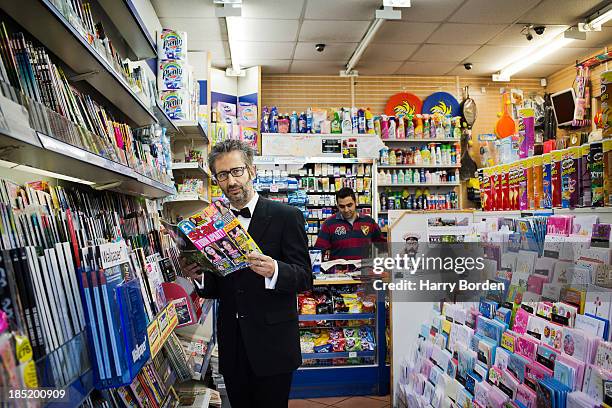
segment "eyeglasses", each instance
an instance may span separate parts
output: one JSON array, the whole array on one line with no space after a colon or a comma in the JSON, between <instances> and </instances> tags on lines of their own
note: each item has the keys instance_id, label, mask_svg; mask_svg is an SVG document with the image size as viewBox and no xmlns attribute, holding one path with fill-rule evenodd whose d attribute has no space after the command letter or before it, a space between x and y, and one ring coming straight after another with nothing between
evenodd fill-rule
<instances>
[{"instance_id":1,"label":"eyeglasses","mask_svg":"<svg viewBox=\"0 0 612 408\"><path fill-rule=\"evenodd\" d=\"M215 174L215 177L217 181L226 181L229 177L230 173L233 177L240 177L244 174L245 170L248 167L244 166L243 167L239 167L233 168L228 171L222 171Z\"/></svg>"}]
</instances>

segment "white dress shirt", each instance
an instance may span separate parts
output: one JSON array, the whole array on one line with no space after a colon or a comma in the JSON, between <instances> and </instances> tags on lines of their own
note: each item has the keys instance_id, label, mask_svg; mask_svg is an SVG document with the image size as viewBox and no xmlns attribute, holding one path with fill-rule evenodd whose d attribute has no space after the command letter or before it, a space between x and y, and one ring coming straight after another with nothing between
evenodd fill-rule
<instances>
[{"instance_id":1,"label":"white dress shirt","mask_svg":"<svg viewBox=\"0 0 612 408\"><path fill-rule=\"evenodd\" d=\"M269 277L264 278L265 280L265 289L274 289L278 278L278 265L276 260L274 260L275 269L272 277L268 278ZM253 198L248 202L246 206L250 211L252 217L254 213L257 202L260 196L255 192ZM240 215L236 217L242 225L247 232L250 225L251 218L246 218ZM204 285L204 276L202 273L202 277L200 281L194 280L194 284L200 289L203 289ZM239 211L234 206L230 206L231 210Z\"/></svg>"}]
</instances>

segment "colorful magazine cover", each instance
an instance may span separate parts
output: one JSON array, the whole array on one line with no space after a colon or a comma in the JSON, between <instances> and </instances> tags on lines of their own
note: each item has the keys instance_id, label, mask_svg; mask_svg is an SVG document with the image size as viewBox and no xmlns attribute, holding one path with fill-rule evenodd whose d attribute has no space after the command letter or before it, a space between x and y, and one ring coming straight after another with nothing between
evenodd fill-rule
<instances>
[{"instance_id":1,"label":"colorful magazine cover","mask_svg":"<svg viewBox=\"0 0 612 408\"><path fill-rule=\"evenodd\" d=\"M262 253L260 249L228 207L221 200L216 202L185 220L179 222L178 227L211 264L215 272L222 276L226 275L249 266L247 259L248 254L252 252Z\"/></svg>"}]
</instances>

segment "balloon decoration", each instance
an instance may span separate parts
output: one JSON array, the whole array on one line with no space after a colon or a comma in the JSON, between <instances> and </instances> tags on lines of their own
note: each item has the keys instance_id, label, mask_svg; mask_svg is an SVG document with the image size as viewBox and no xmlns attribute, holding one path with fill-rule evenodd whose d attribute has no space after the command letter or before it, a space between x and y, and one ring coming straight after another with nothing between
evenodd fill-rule
<instances>
[{"instance_id":1,"label":"balloon decoration","mask_svg":"<svg viewBox=\"0 0 612 408\"><path fill-rule=\"evenodd\" d=\"M433 114L437 113L445 116L449 115L453 117L461 115L459 104L456 98L447 92L436 92L427 97L423 104L422 109L422 114Z\"/></svg>"},{"instance_id":2,"label":"balloon decoration","mask_svg":"<svg viewBox=\"0 0 612 408\"><path fill-rule=\"evenodd\" d=\"M409 115L413 115L421 113L423 103L417 96L411 93L403 92L402 93L398 93L390 97L386 105L385 110L385 114L388 116L396 116L400 114Z\"/></svg>"}]
</instances>

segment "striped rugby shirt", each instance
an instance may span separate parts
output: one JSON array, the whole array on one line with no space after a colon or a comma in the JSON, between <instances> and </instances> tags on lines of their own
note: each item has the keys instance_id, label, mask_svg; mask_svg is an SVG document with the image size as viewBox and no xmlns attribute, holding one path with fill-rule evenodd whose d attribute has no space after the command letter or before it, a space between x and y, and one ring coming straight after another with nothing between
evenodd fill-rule
<instances>
[{"instance_id":1,"label":"striped rugby shirt","mask_svg":"<svg viewBox=\"0 0 612 408\"><path fill-rule=\"evenodd\" d=\"M320 230L314 248L322 250L330 250L330 260L341 259L353 260L358 259L362 259L368 255L370 244L386 242L378 225L372 217L359 214L353 223L353 225L342 217L341 213L339 212L325 220Z\"/></svg>"}]
</instances>

